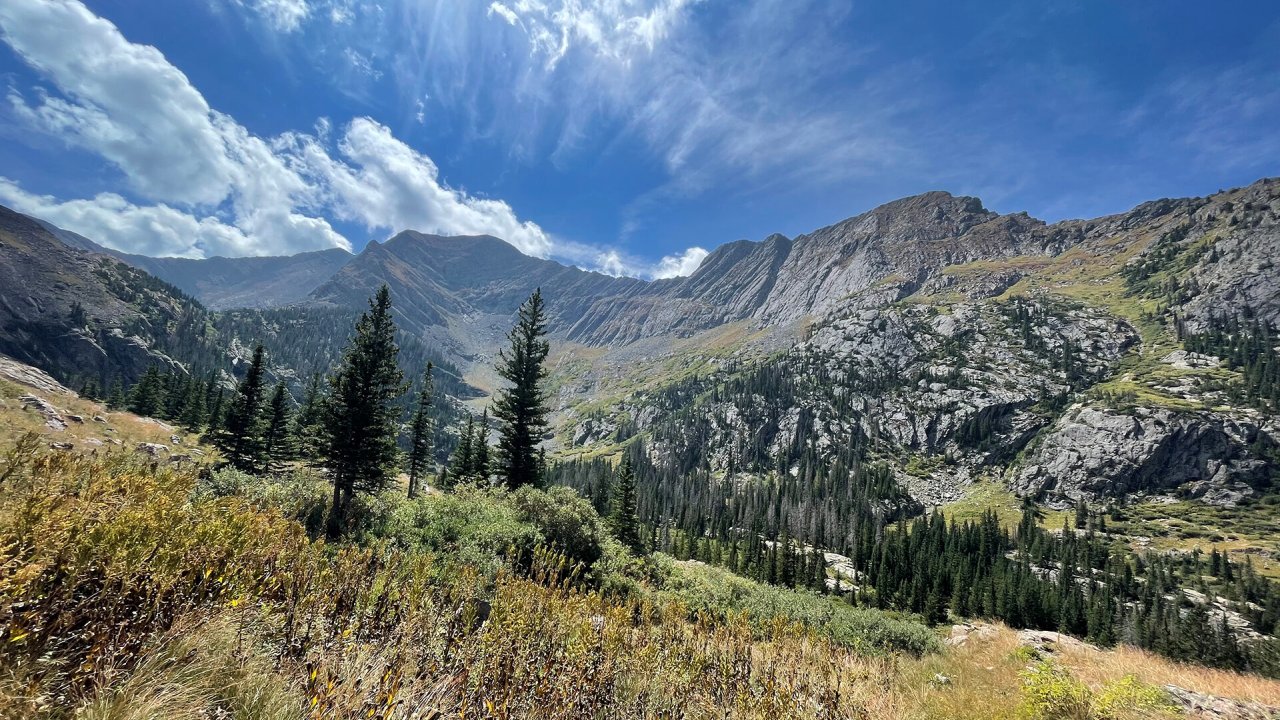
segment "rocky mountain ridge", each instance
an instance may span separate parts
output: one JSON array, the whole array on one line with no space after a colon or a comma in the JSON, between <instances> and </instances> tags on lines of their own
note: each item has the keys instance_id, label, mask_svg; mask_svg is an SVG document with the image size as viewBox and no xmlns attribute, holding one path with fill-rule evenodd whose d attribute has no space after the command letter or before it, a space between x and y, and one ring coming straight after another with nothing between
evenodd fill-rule
<instances>
[{"instance_id":1,"label":"rocky mountain ridge","mask_svg":"<svg viewBox=\"0 0 1280 720\"><path fill-rule=\"evenodd\" d=\"M553 449L598 452L641 434L658 460L698 454L714 472L760 478L790 452L823 453L856 439L893 465L897 480L925 505L954 501L976 478L1000 477L1014 490L1060 506L1078 499L1175 493L1229 505L1264 491L1275 475L1269 448L1279 445L1273 410L1242 405L1242 369L1227 357L1190 362L1184 338L1215 326L1222 317L1246 318L1262 329L1280 322L1280 182L1267 180L1207 198L1153 201L1112 217L1047 224L1023 214L999 215L974 199L936 192L905 198L794 239L779 235L722 245L689 277L652 281L613 277L527 256L491 236L449 238L406 231L347 260L291 309L305 325L308 311L357 312L379 284L390 284L399 322L409 335L457 362L482 389L493 385L484 375L518 305L537 287L547 297L558 354L552 376L558 430ZM8 351L39 366L76 364L83 359L19 352L32 335L20 329L34 317L70 317L72 296L81 297L150 363L156 342L120 331L140 310L102 287L116 287L103 273L124 273L138 282L150 277L108 260L89 240L10 215L4 264L15 280L34 267L40 290L24 300L6 294ZM323 273L297 258L228 260L234 265L296 263L285 275L296 288ZM183 294L159 282L147 306L180 310ZM778 369L799 379L782 385L759 379ZM728 382L759 389L736 396L721 392ZM59 267L80 268L73 282L56 276ZM76 335L61 326L55 337Z\"/></svg>"}]
</instances>

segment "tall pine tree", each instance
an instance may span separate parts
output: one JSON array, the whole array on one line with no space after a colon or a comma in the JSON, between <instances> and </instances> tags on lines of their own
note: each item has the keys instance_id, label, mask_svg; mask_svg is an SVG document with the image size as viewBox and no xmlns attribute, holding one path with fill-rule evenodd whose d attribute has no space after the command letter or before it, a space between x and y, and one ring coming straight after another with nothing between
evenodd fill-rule
<instances>
[{"instance_id":1,"label":"tall pine tree","mask_svg":"<svg viewBox=\"0 0 1280 720\"><path fill-rule=\"evenodd\" d=\"M637 507L637 494L635 477L630 459L625 457L621 462L612 498L612 507L609 519L611 530L618 540L637 554L643 554L644 548L640 533L640 524Z\"/></svg>"},{"instance_id":2,"label":"tall pine tree","mask_svg":"<svg viewBox=\"0 0 1280 720\"><path fill-rule=\"evenodd\" d=\"M243 380L239 383L226 415L222 430L217 436L217 444L235 468L247 472L259 472L265 463L265 426L263 414L264 392L265 350L259 343L255 348L249 368Z\"/></svg>"},{"instance_id":3,"label":"tall pine tree","mask_svg":"<svg viewBox=\"0 0 1280 720\"><path fill-rule=\"evenodd\" d=\"M395 402L403 391L403 375L397 363L398 349L395 339L396 329L392 315L389 288L384 284L370 302L370 309L361 315L355 327L355 333L343 351L339 367L330 379L331 393L326 408L326 434L325 463L330 471L334 486L327 532L331 539L338 539L346 525L352 499L356 493L378 491L390 483L397 468L397 441L400 411Z\"/></svg>"},{"instance_id":4,"label":"tall pine tree","mask_svg":"<svg viewBox=\"0 0 1280 720\"><path fill-rule=\"evenodd\" d=\"M267 469L275 473L281 470L284 462L293 459L294 441L291 430L291 411L289 406L290 398L283 382L278 382L267 407L264 435L264 453Z\"/></svg>"},{"instance_id":5,"label":"tall pine tree","mask_svg":"<svg viewBox=\"0 0 1280 720\"><path fill-rule=\"evenodd\" d=\"M482 417L475 430L475 435L471 442L472 461L471 466L471 475L484 486L488 485L492 471L488 441L488 408L482 412Z\"/></svg>"},{"instance_id":6,"label":"tall pine tree","mask_svg":"<svg viewBox=\"0 0 1280 720\"><path fill-rule=\"evenodd\" d=\"M433 364L428 362L424 375L422 387L419 392L417 404L410 426L410 450L408 458L408 472L409 478L408 497L413 498L417 496L420 484L427 472L434 465L434 448L432 422L429 414L432 401L433 387L432 374Z\"/></svg>"},{"instance_id":7,"label":"tall pine tree","mask_svg":"<svg viewBox=\"0 0 1280 720\"><path fill-rule=\"evenodd\" d=\"M325 416L325 404L327 400L324 393L323 378L319 372L311 376L304 391L302 403L294 417L292 432L295 438L297 450L304 459L313 460L323 455L326 445Z\"/></svg>"},{"instance_id":8,"label":"tall pine tree","mask_svg":"<svg viewBox=\"0 0 1280 720\"><path fill-rule=\"evenodd\" d=\"M537 446L547 425L542 384L546 374L543 364L549 352L549 343L545 340L546 330L545 310L539 288L520 308L517 324L509 334L510 347L501 352L497 372L510 386L500 391L494 405L494 414L500 425L498 452L499 468L505 482L511 488L541 484L541 466Z\"/></svg>"}]
</instances>

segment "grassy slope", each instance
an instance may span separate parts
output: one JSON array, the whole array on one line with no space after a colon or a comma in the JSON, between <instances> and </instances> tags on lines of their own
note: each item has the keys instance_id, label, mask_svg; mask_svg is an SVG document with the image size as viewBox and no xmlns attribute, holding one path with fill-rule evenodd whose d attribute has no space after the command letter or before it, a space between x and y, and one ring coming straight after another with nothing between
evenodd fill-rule
<instances>
[{"instance_id":1,"label":"grassy slope","mask_svg":"<svg viewBox=\"0 0 1280 720\"><path fill-rule=\"evenodd\" d=\"M7 450L28 433L34 433L44 443L70 443L78 450L90 451L115 447L133 449L140 443L172 445L171 436L183 438L184 445L172 447L175 454L188 453L196 439L183 430L154 419L139 417L130 413L110 411L100 403L82 398L67 390L52 393L0 378L0 452ZM25 408L19 398L25 395L34 395L47 401L57 409L68 425L65 430L53 430L45 424L45 418L33 408ZM69 420L71 415L80 416L84 422ZM209 447L199 448L202 453L213 452ZM103 418L105 422L94 421L94 416Z\"/></svg>"},{"instance_id":2,"label":"grassy slope","mask_svg":"<svg viewBox=\"0 0 1280 720\"><path fill-rule=\"evenodd\" d=\"M34 425L42 443L3 457L5 491L0 497L0 595L7 634L0 646L0 715L98 718L205 717L220 710L238 718L374 717L410 718L437 707L462 717L592 717L607 703L610 716L767 717L970 718L1017 717L1026 698L1022 673L1028 661L1013 632L999 627L990 639L923 655L887 654L867 638L899 637L937 648L937 640L910 621L753 583L714 568L686 564L649 591L628 602L554 583L554 562L530 578L500 570L491 582L444 557L354 546L335 553L263 501L193 495L194 475L118 448L91 456L40 449L47 438L76 438L78 451L93 433L135 442L167 440L167 431L126 413L111 414L110 426L52 432L10 400L32 389L7 383L0 411L9 439ZM1181 667L1141 653L1092 651L1062 660L1074 675L1099 689L1132 672L1151 685L1171 681L1192 689L1280 704L1280 683ZM475 635L458 632L477 594L493 600L493 616ZM91 417L97 405L70 395L50 398L59 408ZM75 617L89 645L58 634ZM94 595L71 591L87 582L99 588Z\"/></svg>"}]
</instances>

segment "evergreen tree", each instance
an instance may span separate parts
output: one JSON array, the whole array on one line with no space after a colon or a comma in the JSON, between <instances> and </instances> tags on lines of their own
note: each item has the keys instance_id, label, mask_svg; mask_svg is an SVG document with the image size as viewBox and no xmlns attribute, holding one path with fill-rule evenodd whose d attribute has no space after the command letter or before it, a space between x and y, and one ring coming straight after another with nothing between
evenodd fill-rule
<instances>
[{"instance_id":1,"label":"evergreen tree","mask_svg":"<svg viewBox=\"0 0 1280 720\"><path fill-rule=\"evenodd\" d=\"M468 414L467 421L460 435L459 443L451 457L448 469L451 482L455 485L460 482L464 482L472 478L472 470L474 466L473 445L474 427L475 423L473 415Z\"/></svg>"},{"instance_id":2,"label":"evergreen tree","mask_svg":"<svg viewBox=\"0 0 1280 720\"><path fill-rule=\"evenodd\" d=\"M124 408L126 404L126 399L122 382L118 377L111 385L108 395L106 399L106 404L109 409L118 410Z\"/></svg>"},{"instance_id":3,"label":"evergreen tree","mask_svg":"<svg viewBox=\"0 0 1280 720\"><path fill-rule=\"evenodd\" d=\"M500 436L498 450L500 470L507 485L512 488L528 485L537 485L541 483L540 461L537 446L547 425L542 384L546 371L543 364L549 352L549 345L545 339L546 331L545 310L539 289L520 308L517 324L509 334L510 347L501 352L497 370L499 375L511 385L500 391L494 404L494 413L500 424Z\"/></svg>"},{"instance_id":4,"label":"evergreen tree","mask_svg":"<svg viewBox=\"0 0 1280 720\"><path fill-rule=\"evenodd\" d=\"M221 387L217 387L215 392L213 392L211 401L209 401L209 411L207 417L206 423L208 430L206 437L212 437L216 442L216 435L223 425L225 420L225 390Z\"/></svg>"},{"instance_id":5,"label":"evergreen tree","mask_svg":"<svg viewBox=\"0 0 1280 720\"><path fill-rule=\"evenodd\" d=\"M128 409L135 414L151 417L159 416L164 407L165 395L164 381L158 369L154 366L149 366L139 381L130 392Z\"/></svg>"},{"instance_id":6,"label":"evergreen tree","mask_svg":"<svg viewBox=\"0 0 1280 720\"><path fill-rule=\"evenodd\" d=\"M488 442L488 408L483 411L481 420L475 428L475 435L471 442L472 459L471 470L471 475L484 485L488 485L492 472Z\"/></svg>"},{"instance_id":7,"label":"evergreen tree","mask_svg":"<svg viewBox=\"0 0 1280 720\"><path fill-rule=\"evenodd\" d=\"M326 445L325 417L325 405L326 399L323 388L323 376L316 372L310 378L303 394L303 399L297 413L294 415L292 433L295 439L297 449L303 458L312 459L320 457Z\"/></svg>"},{"instance_id":8,"label":"evergreen tree","mask_svg":"<svg viewBox=\"0 0 1280 720\"><path fill-rule=\"evenodd\" d=\"M256 472L262 470L266 461L265 450L264 386L265 352L263 345L259 344L255 348L249 368L244 378L238 385L234 396L227 410L222 432L218 435L216 443L234 467L246 472Z\"/></svg>"},{"instance_id":9,"label":"evergreen tree","mask_svg":"<svg viewBox=\"0 0 1280 720\"><path fill-rule=\"evenodd\" d=\"M193 379L188 384L182 409L179 420L185 427L192 431L196 431L204 425L207 419L206 410L206 395L204 385L201 381Z\"/></svg>"},{"instance_id":10,"label":"evergreen tree","mask_svg":"<svg viewBox=\"0 0 1280 720\"><path fill-rule=\"evenodd\" d=\"M397 363L398 349L388 286L384 284L356 323L355 332L343 351L338 369L330 379L331 392L326 408L326 433L325 464L330 471L334 487L327 532L331 539L339 538L346 524L352 500L356 493L377 491L387 486L395 474L400 410L394 403L403 391L403 375Z\"/></svg>"},{"instance_id":11,"label":"evergreen tree","mask_svg":"<svg viewBox=\"0 0 1280 720\"><path fill-rule=\"evenodd\" d=\"M613 494L613 503L609 521L612 532L619 541L637 554L643 554L644 548L640 533L640 522L637 509L637 494L635 478L630 459L625 457L621 462Z\"/></svg>"},{"instance_id":12,"label":"evergreen tree","mask_svg":"<svg viewBox=\"0 0 1280 720\"><path fill-rule=\"evenodd\" d=\"M424 375L422 387L419 392L416 408L410 424L410 450L408 458L408 472L409 478L408 497L413 498L417 496L420 484L434 461L434 444L432 434L432 425L429 412L432 401L433 385L431 373L433 366L429 361Z\"/></svg>"},{"instance_id":13,"label":"evergreen tree","mask_svg":"<svg viewBox=\"0 0 1280 720\"><path fill-rule=\"evenodd\" d=\"M267 469L277 473L282 468L283 463L293 458L293 439L291 431L291 416L288 392L283 382L279 382L275 387L267 409L264 436L264 454Z\"/></svg>"}]
</instances>

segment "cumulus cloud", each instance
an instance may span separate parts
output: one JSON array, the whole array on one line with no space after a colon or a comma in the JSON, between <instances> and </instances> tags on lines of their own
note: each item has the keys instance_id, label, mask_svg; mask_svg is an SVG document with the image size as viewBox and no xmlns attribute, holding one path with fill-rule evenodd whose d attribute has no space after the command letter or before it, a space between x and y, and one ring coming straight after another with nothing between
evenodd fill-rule
<instances>
[{"instance_id":1,"label":"cumulus cloud","mask_svg":"<svg viewBox=\"0 0 1280 720\"><path fill-rule=\"evenodd\" d=\"M291 160L294 168L311 180L336 217L361 223L371 229L399 230L408 228L439 234L489 234L506 240L527 254L545 258L553 252L552 240L536 223L519 220L511 206L500 200L474 197L444 185L434 162L392 135L390 129L369 118L357 118L347 125L337 146L340 157L334 157L316 137L297 133L283 136L276 146Z\"/></svg>"},{"instance_id":2,"label":"cumulus cloud","mask_svg":"<svg viewBox=\"0 0 1280 720\"><path fill-rule=\"evenodd\" d=\"M697 269L708 254L708 251L700 247L691 247L680 254L663 257L650 273L651 278L658 279L692 275Z\"/></svg>"},{"instance_id":3,"label":"cumulus cloud","mask_svg":"<svg viewBox=\"0 0 1280 720\"><path fill-rule=\"evenodd\" d=\"M102 193L90 199L80 199L63 202L50 196L29 194L11 180L0 177L0 202L24 213L41 218L58 226L78 233L116 250L158 256L201 257L211 255L244 256L253 246L253 242L238 228L224 224L214 218L198 219L189 214L165 205L139 206L114 193Z\"/></svg>"},{"instance_id":4,"label":"cumulus cloud","mask_svg":"<svg viewBox=\"0 0 1280 720\"><path fill-rule=\"evenodd\" d=\"M112 192L66 202L26 193L11 181L4 181L4 197L15 206L121 250L154 254L194 256L209 254L279 254L326 247L351 247L323 215L356 221L372 229L416 229L444 234L491 234L509 241L527 253L545 257L552 253L552 241L537 224L519 219L511 207L501 200L474 197L446 185L433 161L394 137L388 128L367 117L349 122L333 148L328 120L318 121L314 134L290 133L269 140L254 135L230 117L211 108L198 90L153 47L129 43L116 27L73 0L10 0L0 6L0 31L8 44L56 87L60 94L39 88L25 96L12 90L8 98L20 118L51 135L96 154L120 169L135 194L157 205L138 204ZM255 7L287 8L292 2L258 2Z\"/></svg>"},{"instance_id":5,"label":"cumulus cloud","mask_svg":"<svg viewBox=\"0 0 1280 720\"><path fill-rule=\"evenodd\" d=\"M692 275L708 253L702 248L694 247L678 254L666 256L654 263L617 248L606 248L575 242L562 240L555 243L554 254L556 258L586 269L617 277L624 276L646 279L661 279Z\"/></svg>"}]
</instances>

